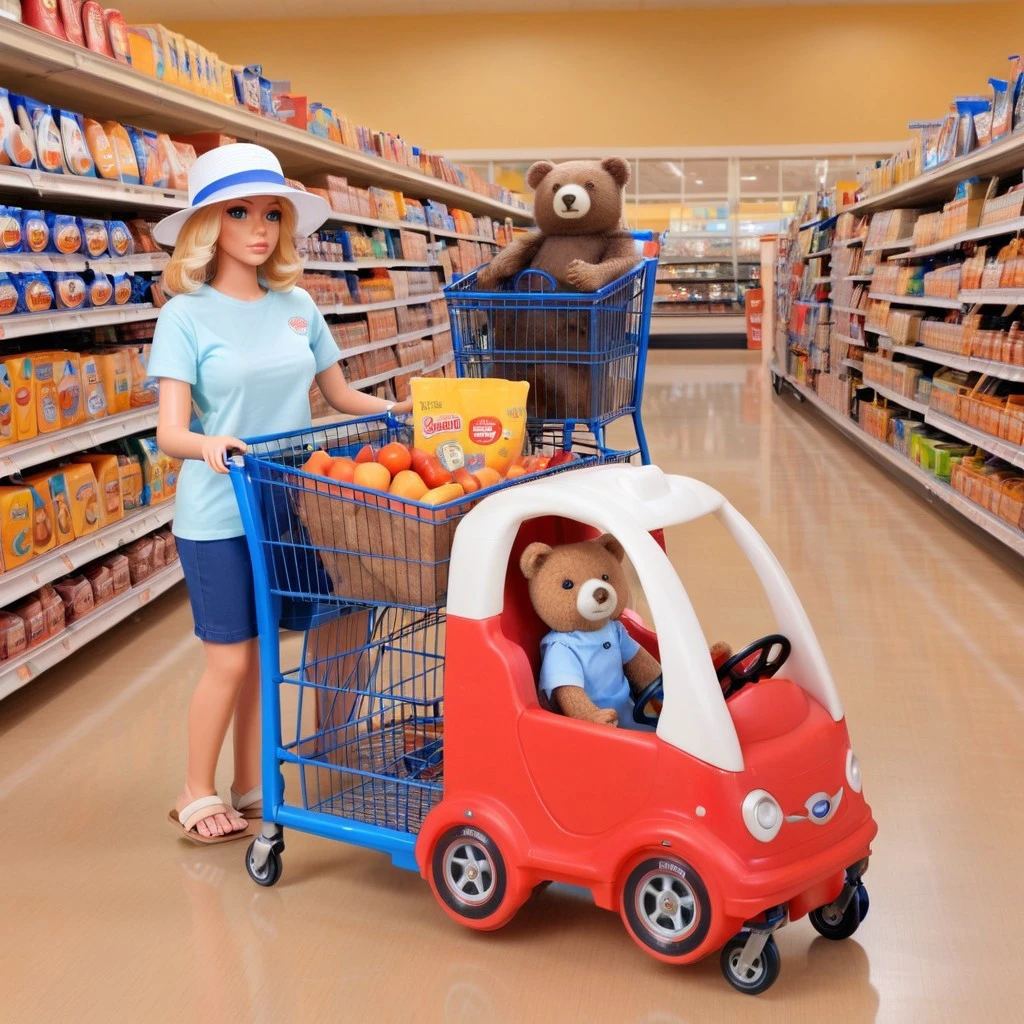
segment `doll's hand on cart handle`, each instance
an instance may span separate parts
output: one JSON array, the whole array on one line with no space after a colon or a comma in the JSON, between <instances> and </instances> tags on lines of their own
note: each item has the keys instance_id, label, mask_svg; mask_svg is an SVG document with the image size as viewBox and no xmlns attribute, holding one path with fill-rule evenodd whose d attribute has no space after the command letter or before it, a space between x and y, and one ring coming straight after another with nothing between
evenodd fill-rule
<instances>
[{"instance_id":1,"label":"doll's hand on cart handle","mask_svg":"<svg viewBox=\"0 0 1024 1024\"><path fill-rule=\"evenodd\" d=\"M247 450L244 442L239 439L229 436L214 436L204 440L201 450L203 459L210 468L216 473L225 474L229 472L228 459L231 455L244 454Z\"/></svg>"}]
</instances>

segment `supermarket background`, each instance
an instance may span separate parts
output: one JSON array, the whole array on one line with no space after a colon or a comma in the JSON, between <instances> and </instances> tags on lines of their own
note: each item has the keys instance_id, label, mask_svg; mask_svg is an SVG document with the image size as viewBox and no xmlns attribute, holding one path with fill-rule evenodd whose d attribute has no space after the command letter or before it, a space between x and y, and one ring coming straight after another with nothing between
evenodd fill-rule
<instances>
[{"instance_id":1,"label":"supermarket background","mask_svg":"<svg viewBox=\"0 0 1024 1024\"><path fill-rule=\"evenodd\" d=\"M172 839L162 819L180 780L187 698L201 666L170 531L173 470L154 448L156 393L143 364L156 313L145 292L165 261L144 226L183 204L175 189L0 165L0 206L39 213L55 241L79 218L79 251L0 254L20 306L0 319L12 387L29 358L55 399L77 381L104 411L33 427L17 420L0 453L4 485L39 480L55 504L68 473L119 484L117 507L72 507L70 529L0 573L4 660L0 662L0 816L8 825L1 969L4 1019L327 1019L478 1021L573 1019L662 1022L708 1019L733 1007L761 1020L944 1021L971 1013L1020 1020L1015 935L1021 788L1024 348L1015 320L1024 304L1024 260L1013 242L1024 223L1024 128L984 144L998 112L1000 79L1014 92L1009 55L1024 45L1024 8L1008 3L663 4L466 2L361 4L178 1L122 4L125 24L164 24L232 67L259 66L292 116L324 104L347 147L214 97L213 75L187 92L90 50L0 19L0 89L101 122L147 128L179 163L216 134L274 148L289 175L328 194L336 213L310 245L305 285L329 318L350 382L387 396L404 396L412 375L455 373L442 285L487 258L531 221L524 172L535 159L625 155L633 163L626 208L631 225L663 233L643 415L655 463L720 488L765 536L805 601L842 694L880 832L869 877L874 911L853 940L828 944L803 924L782 930L783 978L759 1003L724 990L715 960L673 972L637 954L616 919L573 890L551 889L492 937L457 930L439 914L425 885L375 854L290 833L286 882L260 891L246 878L237 847L195 851ZM708 635L739 645L767 630L745 569L710 531L670 550ZM944 138L970 151L934 166L955 99L979 98ZM752 348L744 300L756 288L764 297L760 343ZM25 499L5 490L0 517L12 517Z\"/></svg>"}]
</instances>

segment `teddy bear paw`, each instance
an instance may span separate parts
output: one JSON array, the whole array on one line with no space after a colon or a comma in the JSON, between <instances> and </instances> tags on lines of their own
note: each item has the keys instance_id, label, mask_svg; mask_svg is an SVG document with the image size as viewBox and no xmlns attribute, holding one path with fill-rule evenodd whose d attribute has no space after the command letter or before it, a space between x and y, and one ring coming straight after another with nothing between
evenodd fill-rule
<instances>
[{"instance_id":1,"label":"teddy bear paw","mask_svg":"<svg viewBox=\"0 0 1024 1024\"><path fill-rule=\"evenodd\" d=\"M573 287L580 291L586 292L598 290L599 284L597 280L597 266L578 259L571 262L566 272L566 280Z\"/></svg>"},{"instance_id":2,"label":"teddy bear paw","mask_svg":"<svg viewBox=\"0 0 1024 1024\"><path fill-rule=\"evenodd\" d=\"M497 286L499 282L497 273L488 265L483 267L478 271L477 278L477 285L484 289L490 290Z\"/></svg>"},{"instance_id":3,"label":"teddy bear paw","mask_svg":"<svg viewBox=\"0 0 1024 1024\"><path fill-rule=\"evenodd\" d=\"M617 712L613 709L598 709L594 714L591 720L596 724L603 725L608 725L614 727L618 725L619 718Z\"/></svg>"},{"instance_id":4,"label":"teddy bear paw","mask_svg":"<svg viewBox=\"0 0 1024 1024\"><path fill-rule=\"evenodd\" d=\"M725 642L716 642L710 649L710 653L712 660L716 665L721 663L728 659L732 654L732 650L729 644Z\"/></svg>"}]
</instances>

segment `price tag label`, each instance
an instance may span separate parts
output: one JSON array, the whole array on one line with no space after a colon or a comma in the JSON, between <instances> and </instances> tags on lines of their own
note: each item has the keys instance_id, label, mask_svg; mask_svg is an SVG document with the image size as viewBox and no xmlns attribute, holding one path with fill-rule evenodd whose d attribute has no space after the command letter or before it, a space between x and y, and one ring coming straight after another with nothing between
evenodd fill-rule
<instances>
[{"instance_id":1,"label":"price tag label","mask_svg":"<svg viewBox=\"0 0 1024 1024\"><path fill-rule=\"evenodd\" d=\"M97 550L101 551L105 551L108 545L104 539L100 537L97 537L94 543Z\"/></svg>"},{"instance_id":2,"label":"price tag label","mask_svg":"<svg viewBox=\"0 0 1024 1024\"><path fill-rule=\"evenodd\" d=\"M74 563L68 555L64 554L61 557L61 559L67 569L70 570L74 569L75 567Z\"/></svg>"},{"instance_id":3,"label":"price tag label","mask_svg":"<svg viewBox=\"0 0 1024 1024\"><path fill-rule=\"evenodd\" d=\"M10 457L0 458L0 474L7 476L14 474L18 471L18 467Z\"/></svg>"},{"instance_id":4,"label":"price tag label","mask_svg":"<svg viewBox=\"0 0 1024 1024\"><path fill-rule=\"evenodd\" d=\"M23 683L27 682L33 678L35 674L34 670L30 664L26 663L18 667L16 674L19 680Z\"/></svg>"},{"instance_id":5,"label":"price tag label","mask_svg":"<svg viewBox=\"0 0 1024 1024\"><path fill-rule=\"evenodd\" d=\"M147 588L139 596L139 603L141 607L148 604L151 599L151 590Z\"/></svg>"}]
</instances>

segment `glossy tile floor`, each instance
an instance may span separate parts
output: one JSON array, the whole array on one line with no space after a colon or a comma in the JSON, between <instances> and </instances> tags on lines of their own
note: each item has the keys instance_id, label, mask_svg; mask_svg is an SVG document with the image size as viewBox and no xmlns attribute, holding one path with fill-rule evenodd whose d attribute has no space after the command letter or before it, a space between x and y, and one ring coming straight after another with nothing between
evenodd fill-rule
<instances>
[{"instance_id":1,"label":"glossy tile floor","mask_svg":"<svg viewBox=\"0 0 1024 1024\"><path fill-rule=\"evenodd\" d=\"M842 944L820 939L805 920L779 933L783 974L773 990L754 1000L728 989L714 957L691 968L667 968L639 953L614 915L594 908L577 891L553 888L530 902L504 931L484 936L461 929L442 916L424 882L375 854L289 833L282 882L260 890L245 876L242 843L208 850L175 839L164 819L180 780L185 704L200 667L184 592L173 593L48 676L0 704L0 864L0 1019L7 1021L334 1021L475 1024L563 1021L659 1024L722 1020L734 1014L753 1021L1024 1021L1020 939L1024 779L1024 582L877 469L810 412L769 393L750 354L654 354L651 361L645 413L656 461L667 470L696 475L722 490L762 531L801 593L838 681L880 830L870 873L872 913L854 938ZM709 635L739 645L769 631L746 574L719 534L700 532L669 547Z\"/></svg>"}]
</instances>

